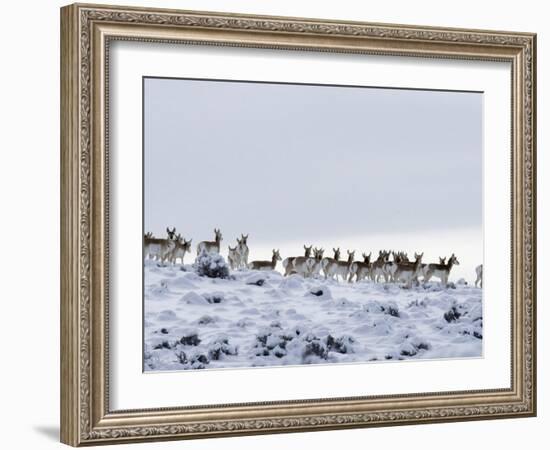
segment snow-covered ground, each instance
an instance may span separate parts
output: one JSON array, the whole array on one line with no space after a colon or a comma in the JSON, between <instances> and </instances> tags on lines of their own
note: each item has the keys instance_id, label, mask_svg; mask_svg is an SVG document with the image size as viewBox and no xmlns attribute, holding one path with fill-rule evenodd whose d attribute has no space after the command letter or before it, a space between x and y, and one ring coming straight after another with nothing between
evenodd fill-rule
<instances>
[{"instance_id":1,"label":"snow-covered ground","mask_svg":"<svg viewBox=\"0 0 550 450\"><path fill-rule=\"evenodd\" d=\"M145 371L228 368L308 364L345 363L392 360L478 357L482 356L482 289L457 283L454 288L442 289L438 282L406 290L398 285L365 281L353 284L321 279L305 279L297 275L285 278L279 272L233 271L229 279L199 277L189 265L183 270L180 265L161 267L154 261L145 261L144 280L144 367Z\"/></svg>"}]
</instances>

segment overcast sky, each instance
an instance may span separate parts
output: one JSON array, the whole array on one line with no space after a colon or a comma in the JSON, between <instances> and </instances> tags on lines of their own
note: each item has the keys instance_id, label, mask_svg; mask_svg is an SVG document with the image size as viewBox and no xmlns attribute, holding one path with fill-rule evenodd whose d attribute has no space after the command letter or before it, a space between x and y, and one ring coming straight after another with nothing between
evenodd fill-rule
<instances>
[{"instance_id":1,"label":"overcast sky","mask_svg":"<svg viewBox=\"0 0 550 450\"><path fill-rule=\"evenodd\" d=\"M340 242L347 236L354 236L445 233L456 233L458 241L449 245L460 246L459 235L464 230L479 237L480 255L482 243L482 93L476 93L236 82L145 78L144 83L144 229L163 237L166 226L175 226L186 237L198 241L212 238L214 226L224 233L224 247L241 233L249 233L251 242L265 248L282 246L289 242Z\"/></svg>"}]
</instances>

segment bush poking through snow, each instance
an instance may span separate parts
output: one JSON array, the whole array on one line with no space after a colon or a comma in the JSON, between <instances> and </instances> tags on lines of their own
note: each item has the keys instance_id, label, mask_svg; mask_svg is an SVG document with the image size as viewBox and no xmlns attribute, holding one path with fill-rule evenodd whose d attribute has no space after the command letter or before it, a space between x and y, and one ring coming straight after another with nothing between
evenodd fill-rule
<instances>
[{"instance_id":1,"label":"bush poking through snow","mask_svg":"<svg viewBox=\"0 0 550 450\"><path fill-rule=\"evenodd\" d=\"M449 323L457 321L461 316L461 314L454 305L452 308L444 314L444 319Z\"/></svg>"},{"instance_id":2,"label":"bush poking through snow","mask_svg":"<svg viewBox=\"0 0 550 450\"><path fill-rule=\"evenodd\" d=\"M200 325L207 325L216 322L216 318L213 317L208 315L203 315L205 316L200 317L197 322Z\"/></svg>"},{"instance_id":3,"label":"bush poking through snow","mask_svg":"<svg viewBox=\"0 0 550 450\"><path fill-rule=\"evenodd\" d=\"M271 328L260 331L256 336L255 355L258 357L267 357L274 356L278 358L288 357L292 359L298 357L301 362L305 364L312 364L327 360L332 352L343 354L353 353L353 343L356 341L351 337L346 335L338 337L335 337L330 334L324 337L319 337L312 333L297 328L284 330L276 329Z\"/></svg>"},{"instance_id":4,"label":"bush poking through snow","mask_svg":"<svg viewBox=\"0 0 550 450\"><path fill-rule=\"evenodd\" d=\"M387 304L389 305L381 305L382 312L389 315L393 317L400 317L399 312L397 305Z\"/></svg>"},{"instance_id":5,"label":"bush poking through snow","mask_svg":"<svg viewBox=\"0 0 550 450\"><path fill-rule=\"evenodd\" d=\"M329 334L326 339L327 347L329 351L334 351L340 353L345 354L352 351L352 344L354 343L354 339L349 336L343 336L336 338Z\"/></svg>"},{"instance_id":6,"label":"bush poking through snow","mask_svg":"<svg viewBox=\"0 0 550 450\"><path fill-rule=\"evenodd\" d=\"M187 368L194 369L204 369L210 362L207 356L201 353L197 353L190 355L186 354L184 351L180 351L180 352L176 354L179 362Z\"/></svg>"},{"instance_id":7,"label":"bush poking through snow","mask_svg":"<svg viewBox=\"0 0 550 450\"><path fill-rule=\"evenodd\" d=\"M328 350L325 342L316 337L307 337L311 339L306 339L307 342L304 348L303 355L303 362L307 364L312 362L312 357L318 357L319 359L328 360Z\"/></svg>"},{"instance_id":8,"label":"bush poking through snow","mask_svg":"<svg viewBox=\"0 0 550 450\"><path fill-rule=\"evenodd\" d=\"M237 347L230 344L227 337L220 337L216 339L209 345L208 356L211 360L219 360L225 355L237 355L238 351Z\"/></svg>"},{"instance_id":9,"label":"bush poking through snow","mask_svg":"<svg viewBox=\"0 0 550 450\"><path fill-rule=\"evenodd\" d=\"M163 342L154 346L154 349L171 349L171 346L168 341L161 341Z\"/></svg>"},{"instance_id":10,"label":"bush poking through snow","mask_svg":"<svg viewBox=\"0 0 550 450\"><path fill-rule=\"evenodd\" d=\"M183 335L180 341L181 344L191 346L195 346L199 345L201 341L198 336L198 333L194 332L189 332Z\"/></svg>"},{"instance_id":11,"label":"bush poking through snow","mask_svg":"<svg viewBox=\"0 0 550 450\"><path fill-rule=\"evenodd\" d=\"M224 258L220 254L214 253L208 253L204 251L197 256L194 267L198 275L210 278L222 278L224 279L229 277L229 268Z\"/></svg>"},{"instance_id":12,"label":"bush poking through snow","mask_svg":"<svg viewBox=\"0 0 550 450\"><path fill-rule=\"evenodd\" d=\"M422 350L429 350L431 347L429 343L421 339L412 337L414 338L409 340L405 340L405 342L401 345L400 350L400 355L405 356L412 357L416 355Z\"/></svg>"},{"instance_id":13,"label":"bush poking through snow","mask_svg":"<svg viewBox=\"0 0 550 450\"><path fill-rule=\"evenodd\" d=\"M224 294L222 293L214 293L212 294L203 294L204 297L208 303L213 304L218 304L224 301Z\"/></svg>"},{"instance_id":14,"label":"bush poking through snow","mask_svg":"<svg viewBox=\"0 0 550 450\"><path fill-rule=\"evenodd\" d=\"M309 291L309 294L317 297L321 297L324 299L332 299L332 295L330 289L326 286L314 286L316 287L312 287Z\"/></svg>"}]
</instances>

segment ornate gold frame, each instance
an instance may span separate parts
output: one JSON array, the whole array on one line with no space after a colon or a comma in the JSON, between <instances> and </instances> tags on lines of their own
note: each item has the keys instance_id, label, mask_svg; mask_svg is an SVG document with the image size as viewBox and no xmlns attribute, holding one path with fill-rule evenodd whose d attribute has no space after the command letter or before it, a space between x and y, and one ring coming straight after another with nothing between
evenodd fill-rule
<instances>
[{"instance_id":1,"label":"ornate gold frame","mask_svg":"<svg viewBox=\"0 0 550 450\"><path fill-rule=\"evenodd\" d=\"M320 430L343 428L530 416L536 415L536 299L535 90L536 35L525 33L441 28L320 20L76 4L61 8L61 441L74 446L154 440ZM108 303L106 294L108 283L107 197L108 127L106 68L110 41L117 39L319 51L445 58L509 61L512 67L512 362L512 384L509 389L312 400L133 411L110 411L108 396Z\"/></svg>"}]
</instances>

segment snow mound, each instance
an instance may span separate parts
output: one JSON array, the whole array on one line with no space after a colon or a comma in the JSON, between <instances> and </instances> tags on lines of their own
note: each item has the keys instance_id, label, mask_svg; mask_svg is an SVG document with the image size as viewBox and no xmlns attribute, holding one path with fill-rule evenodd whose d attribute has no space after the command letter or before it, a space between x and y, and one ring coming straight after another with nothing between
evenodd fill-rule
<instances>
[{"instance_id":1,"label":"snow mound","mask_svg":"<svg viewBox=\"0 0 550 450\"><path fill-rule=\"evenodd\" d=\"M245 284L248 285L262 286L266 285L266 282L268 278L266 275L260 272L258 272L248 276L245 280Z\"/></svg>"},{"instance_id":2,"label":"snow mound","mask_svg":"<svg viewBox=\"0 0 550 450\"><path fill-rule=\"evenodd\" d=\"M304 282L304 278L298 275L294 274L288 277L284 278L282 282L280 283L279 287L283 289L298 289L302 287Z\"/></svg>"},{"instance_id":3,"label":"snow mound","mask_svg":"<svg viewBox=\"0 0 550 450\"><path fill-rule=\"evenodd\" d=\"M176 314L173 310L162 310L158 315L158 320L165 321L172 321L177 319L177 315Z\"/></svg>"},{"instance_id":4,"label":"snow mound","mask_svg":"<svg viewBox=\"0 0 550 450\"><path fill-rule=\"evenodd\" d=\"M180 302L183 302L192 305L200 305L208 303L207 299L203 296L193 291L186 293L182 298L181 296Z\"/></svg>"}]
</instances>

